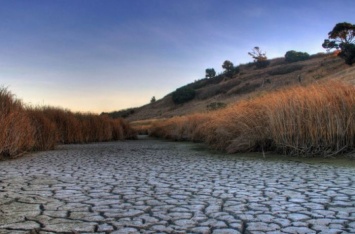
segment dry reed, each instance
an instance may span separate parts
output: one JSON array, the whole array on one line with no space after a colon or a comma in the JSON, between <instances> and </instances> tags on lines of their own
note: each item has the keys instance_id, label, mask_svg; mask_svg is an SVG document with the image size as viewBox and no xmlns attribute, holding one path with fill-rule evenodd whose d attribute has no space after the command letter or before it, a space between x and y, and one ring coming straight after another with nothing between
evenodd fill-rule
<instances>
[{"instance_id":1,"label":"dry reed","mask_svg":"<svg viewBox=\"0 0 355 234\"><path fill-rule=\"evenodd\" d=\"M71 111L58 108L48 107L24 107L23 103L14 97L14 95L5 88L0 88L0 157L13 157L18 156L27 151L52 149L58 144L98 142L116 140L130 139L135 138L136 134L126 121L119 119L112 119L104 115L99 116L94 114L72 113Z\"/></svg>"},{"instance_id":2,"label":"dry reed","mask_svg":"<svg viewBox=\"0 0 355 234\"><path fill-rule=\"evenodd\" d=\"M355 150L355 87L348 84L331 81L307 86L296 86L271 93L249 100L245 100L215 112L196 115L177 117L155 123L152 129L152 135L178 140L190 140L207 142L213 148L226 151L231 153L253 151L272 151L288 155L311 156L319 155L324 156L330 156Z\"/></svg>"},{"instance_id":3,"label":"dry reed","mask_svg":"<svg viewBox=\"0 0 355 234\"><path fill-rule=\"evenodd\" d=\"M134 121L130 122L130 126L139 134L143 135L147 135L151 132L149 132L152 127L153 123L159 121L160 121L164 119L145 119L147 120L142 120Z\"/></svg>"},{"instance_id":4,"label":"dry reed","mask_svg":"<svg viewBox=\"0 0 355 234\"><path fill-rule=\"evenodd\" d=\"M0 155L7 156L17 155L25 151L30 150L34 146L35 142L33 136L34 129L30 123L30 119L26 114L21 101L15 99L13 95L8 90L4 88L0 88Z\"/></svg>"}]
</instances>

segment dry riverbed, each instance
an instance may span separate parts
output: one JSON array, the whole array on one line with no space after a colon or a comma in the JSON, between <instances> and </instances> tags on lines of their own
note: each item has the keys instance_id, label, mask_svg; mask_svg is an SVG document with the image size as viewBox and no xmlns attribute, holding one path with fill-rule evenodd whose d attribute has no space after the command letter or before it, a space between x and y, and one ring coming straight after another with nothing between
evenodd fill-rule
<instances>
[{"instance_id":1,"label":"dry riverbed","mask_svg":"<svg viewBox=\"0 0 355 234\"><path fill-rule=\"evenodd\" d=\"M129 233L355 233L355 166L353 160L311 159L292 159L267 155L265 159L261 154L245 155L225 155L208 151L196 144L170 142L145 138L135 141L116 142L82 145L62 145L56 150L37 153L17 159L0 162L0 233Z\"/></svg>"}]
</instances>

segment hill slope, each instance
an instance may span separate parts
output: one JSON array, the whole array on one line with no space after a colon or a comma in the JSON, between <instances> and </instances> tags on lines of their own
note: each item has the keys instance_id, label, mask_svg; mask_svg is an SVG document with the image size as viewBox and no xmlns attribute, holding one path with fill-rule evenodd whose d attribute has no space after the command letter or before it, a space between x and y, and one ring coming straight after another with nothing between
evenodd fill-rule
<instances>
[{"instance_id":1,"label":"hill slope","mask_svg":"<svg viewBox=\"0 0 355 234\"><path fill-rule=\"evenodd\" d=\"M355 83L355 68L344 64L343 60L330 54L319 54L311 56L309 60L291 63L284 62L284 58L278 58L270 60L270 65L262 69L258 69L252 63L239 66L239 73L229 77L222 75L209 79L202 79L185 86L191 87L195 90L196 94L194 99L186 103L177 105L172 101L172 93L157 101L138 108L133 108L125 112L119 112L119 114L125 113L127 120L132 121L159 118L168 118L174 116L189 114L197 112L204 112L213 109L225 106L231 103L245 98L249 98L267 92L296 84L306 84L326 79L338 79Z\"/></svg>"}]
</instances>

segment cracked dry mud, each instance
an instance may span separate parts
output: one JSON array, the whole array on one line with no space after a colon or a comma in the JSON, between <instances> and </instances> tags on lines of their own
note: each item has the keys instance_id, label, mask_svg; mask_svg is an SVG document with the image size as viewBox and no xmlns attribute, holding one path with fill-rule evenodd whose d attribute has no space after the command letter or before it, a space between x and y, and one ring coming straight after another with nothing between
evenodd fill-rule
<instances>
[{"instance_id":1,"label":"cracked dry mud","mask_svg":"<svg viewBox=\"0 0 355 234\"><path fill-rule=\"evenodd\" d=\"M147 139L143 140L83 145L70 145L60 146L57 150L37 153L19 159L0 162L0 233L200 233L230 234L235 233L355 233L355 176L353 167L347 167L289 161L272 161L214 154L207 151L192 150L190 144L185 144Z\"/></svg>"}]
</instances>

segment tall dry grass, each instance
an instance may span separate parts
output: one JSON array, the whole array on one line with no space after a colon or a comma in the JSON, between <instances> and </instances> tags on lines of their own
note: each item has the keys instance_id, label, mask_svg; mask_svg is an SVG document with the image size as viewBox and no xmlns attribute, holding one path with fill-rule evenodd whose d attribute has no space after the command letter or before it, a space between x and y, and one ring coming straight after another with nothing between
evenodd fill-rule
<instances>
[{"instance_id":1,"label":"tall dry grass","mask_svg":"<svg viewBox=\"0 0 355 234\"><path fill-rule=\"evenodd\" d=\"M73 113L70 111L58 108L48 107L25 107L23 103L14 97L14 95L5 88L0 88L0 157L11 157L18 156L27 151L53 149L57 144L80 143L96 142L129 139L135 138L136 134L126 121L122 119L112 119L107 116L87 113Z\"/></svg>"},{"instance_id":2,"label":"tall dry grass","mask_svg":"<svg viewBox=\"0 0 355 234\"><path fill-rule=\"evenodd\" d=\"M57 131L55 123L50 120L43 112L41 109L37 108L32 108L34 109L27 109L26 112L29 117L31 121L30 123L33 129L33 132L32 137L34 140L34 144L30 150L48 150L53 149L56 145L58 143L59 139L58 131Z\"/></svg>"},{"instance_id":3,"label":"tall dry grass","mask_svg":"<svg viewBox=\"0 0 355 234\"><path fill-rule=\"evenodd\" d=\"M350 85L329 81L320 85L313 85L306 88L302 87L295 88L289 91L284 91L270 96L267 111L269 117L270 127L269 131L272 136L278 151L288 154L307 155L307 154L324 155L329 155L349 151L355 149L355 87Z\"/></svg>"},{"instance_id":4,"label":"tall dry grass","mask_svg":"<svg viewBox=\"0 0 355 234\"><path fill-rule=\"evenodd\" d=\"M145 119L147 120L142 120L134 121L130 122L130 126L139 134L143 135L147 135L151 132L149 132L154 122L160 121L164 119Z\"/></svg>"},{"instance_id":5,"label":"tall dry grass","mask_svg":"<svg viewBox=\"0 0 355 234\"><path fill-rule=\"evenodd\" d=\"M35 145L35 141L33 137L34 128L31 124L30 118L28 117L21 101L15 99L13 95L8 90L4 88L0 88L0 155L8 156L17 155L24 151L31 149Z\"/></svg>"},{"instance_id":6,"label":"tall dry grass","mask_svg":"<svg viewBox=\"0 0 355 234\"><path fill-rule=\"evenodd\" d=\"M194 141L199 142L197 141L202 141L203 135L203 128L202 130L203 123L206 123L211 118L205 114L192 114L194 115L180 116L175 117L168 119L159 121L155 121L152 125L150 131L150 136L161 137L178 141L187 140Z\"/></svg>"},{"instance_id":7,"label":"tall dry grass","mask_svg":"<svg viewBox=\"0 0 355 234\"><path fill-rule=\"evenodd\" d=\"M288 155L311 156L319 155L329 156L351 151L355 149L355 87L348 84L331 81L307 86L297 86L274 92L249 100L242 101L221 110L210 113L188 116L178 117L155 123L152 129L152 135L178 140L183 139L206 142L214 148L232 153L236 152L257 151L272 151Z\"/></svg>"}]
</instances>

